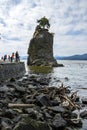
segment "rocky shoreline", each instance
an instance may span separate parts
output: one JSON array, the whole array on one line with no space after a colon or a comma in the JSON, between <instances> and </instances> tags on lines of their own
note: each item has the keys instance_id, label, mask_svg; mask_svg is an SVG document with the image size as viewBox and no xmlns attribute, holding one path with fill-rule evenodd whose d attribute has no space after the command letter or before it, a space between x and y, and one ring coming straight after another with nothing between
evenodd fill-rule
<instances>
[{"instance_id":1,"label":"rocky shoreline","mask_svg":"<svg viewBox=\"0 0 87 130\"><path fill-rule=\"evenodd\" d=\"M9 80L11 81L5 82L0 82L0 130L26 130L41 130L39 129L46 130L72 130L75 128L79 129L78 130L82 127L83 123L82 124L82 119L87 119L87 111L79 112L82 107L84 107L84 103L87 104L87 100L85 99L81 102L80 98L77 96L77 92L71 93L70 87L62 85L58 87L54 86L56 87L49 86L50 80L51 82L51 76L47 77L39 75L33 75L35 74L28 75L26 74L22 79L18 80L17 80L13 78ZM77 110L77 112L73 111Z\"/></svg>"}]
</instances>

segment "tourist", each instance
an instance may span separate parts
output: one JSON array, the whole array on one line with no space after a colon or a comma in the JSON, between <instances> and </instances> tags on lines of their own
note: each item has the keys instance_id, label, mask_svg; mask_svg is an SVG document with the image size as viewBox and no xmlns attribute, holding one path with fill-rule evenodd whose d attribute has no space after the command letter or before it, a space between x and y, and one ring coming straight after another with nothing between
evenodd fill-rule
<instances>
[{"instance_id":1,"label":"tourist","mask_svg":"<svg viewBox=\"0 0 87 130\"><path fill-rule=\"evenodd\" d=\"M4 61L6 61L7 57L7 55L4 55Z\"/></svg>"},{"instance_id":2,"label":"tourist","mask_svg":"<svg viewBox=\"0 0 87 130\"><path fill-rule=\"evenodd\" d=\"M16 62L20 61L19 54L17 50L15 54Z\"/></svg>"},{"instance_id":3,"label":"tourist","mask_svg":"<svg viewBox=\"0 0 87 130\"><path fill-rule=\"evenodd\" d=\"M11 62L13 62L14 58L14 53L12 53L11 58Z\"/></svg>"}]
</instances>

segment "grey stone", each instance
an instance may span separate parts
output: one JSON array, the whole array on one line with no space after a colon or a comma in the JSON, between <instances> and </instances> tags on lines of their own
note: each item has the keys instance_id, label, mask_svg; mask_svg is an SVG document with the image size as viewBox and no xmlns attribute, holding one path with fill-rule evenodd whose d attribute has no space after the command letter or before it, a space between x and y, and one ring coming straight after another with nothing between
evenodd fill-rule
<instances>
[{"instance_id":1,"label":"grey stone","mask_svg":"<svg viewBox=\"0 0 87 130\"><path fill-rule=\"evenodd\" d=\"M26 90L27 89L22 86L21 87L17 85L18 86L15 86L16 91L21 93L25 93Z\"/></svg>"},{"instance_id":2,"label":"grey stone","mask_svg":"<svg viewBox=\"0 0 87 130\"><path fill-rule=\"evenodd\" d=\"M11 128L6 122L2 121L1 126L2 124L2 130L11 130Z\"/></svg>"},{"instance_id":3,"label":"grey stone","mask_svg":"<svg viewBox=\"0 0 87 130\"><path fill-rule=\"evenodd\" d=\"M9 126L10 128L11 124L13 124L13 120L10 119L5 117L3 117L2 116L1 121L2 126L7 126L5 127Z\"/></svg>"},{"instance_id":4,"label":"grey stone","mask_svg":"<svg viewBox=\"0 0 87 130\"><path fill-rule=\"evenodd\" d=\"M51 120L52 116L47 112L44 112L45 118L48 119L50 118Z\"/></svg>"},{"instance_id":5,"label":"grey stone","mask_svg":"<svg viewBox=\"0 0 87 130\"><path fill-rule=\"evenodd\" d=\"M82 118L86 118L87 120L87 110L86 110L82 112L81 111L80 115Z\"/></svg>"},{"instance_id":6,"label":"grey stone","mask_svg":"<svg viewBox=\"0 0 87 130\"><path fill-rule=\"evenodd\" d=\"M56 130L60 128L63 129L66 127L67 122L62 118L60 114L56 114L53 120L53 125Z\"/></svg>"},{"instance_id":7,"label":"grey stone","mask_svg":"<svg viewBox=\"0 0 87 130\"><path fill-rule=\"evenodd\" d=\"M82 102L83 104L87 104L87 98L82 98Z\"/></svg>"},{"instance_id":8,"label":"grey stone","mask_svg":"<svg viewBox=\"0 0 87 130\"><path fill-rule=\"evenodd\" d=\"M52 106L54 107L49 107L47 108L55 112L62 113L66 112L68 111L61 106Z\"/></svg>"},{"instance_id":9,"label":"grey stone","mask_svg":"<svg viewBox=\"0 0 87 130\"><path fill-rule=\"evenodd\" d=\"M3 115L8 118L11 119L13 119L15 114L16 113L12 110L10 109L6 109L8 110L4 111Z\"/></svg>"},{"instance_id":10,"label":"grey stone","mask_svg":"<svg viewBox=\"0 0 87 130\"><path fill-rule=\"evenodd\" d=\"M38 105L41 106L51 106L51 102L49 98L44 94L43 93L41 94L40 95L36 97Z\"/></svg>"},{"instance_id":11,"label":"grey stone","mask_svg":"<svg viewBox=\"0 0 87 130\"><path fill-rule=\"evenodd\" d=\"M7 86L5 85L2 87L0 87L0 92L4 93L8 91L9 90Z\"/></svg>"}]
</instances>

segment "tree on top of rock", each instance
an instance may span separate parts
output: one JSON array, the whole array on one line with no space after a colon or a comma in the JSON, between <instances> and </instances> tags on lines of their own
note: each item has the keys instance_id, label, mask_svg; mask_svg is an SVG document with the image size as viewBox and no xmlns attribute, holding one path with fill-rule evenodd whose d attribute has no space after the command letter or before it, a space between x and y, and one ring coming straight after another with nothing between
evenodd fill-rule
<instances>
[{"instance_id":1,"label":"tree on top of rock","mask_svg":"<svg viewBox=\"0 0 87 130\"><path fill-rule=\"evenodd\" d=\"M43 28L45 28L46 26L47 30L50 26L49 21L45 16L39 20L37 20L37 23L39 23L39 26Z\"/></svg>"}]
</instances>

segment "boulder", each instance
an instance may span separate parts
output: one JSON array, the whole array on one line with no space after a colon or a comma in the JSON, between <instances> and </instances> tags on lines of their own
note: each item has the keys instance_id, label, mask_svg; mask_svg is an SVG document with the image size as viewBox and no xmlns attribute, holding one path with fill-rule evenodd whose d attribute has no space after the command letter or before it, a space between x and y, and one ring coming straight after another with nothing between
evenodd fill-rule
<instances>
[{"instance_id":1,"label":"boulder","mask_svg":"<svg viewBox=\"0 0 87 130\"><path fill-rule=\"evenodd\" d=\"M40 106L51 106L52 105L50 100L46 95L42 93L41 95L40 93L40 95L36 97L37 101L37 104Z\"/></svg>"},{"instance_id":2,"label":"boulder","mask_svg":"<svg viewBox=\"0 0 87 130\"><path fill-rule=\"evenodd\" d=\"M83 104L87 104L87 98L82 98L82 102Z\"/></svg>"},{"instance_id":3,"label":"boulder","mask_svg":"<svg viewBox=\"0 0 87 130\"><path fill-rule=\"evenodd\" d=\"M87 110L86 110L82 112L81 111L80 115L82 118L86 118L87 120Z\"/></svg>"},{"instance_id":4,"label":"boulder","mask_svg":"<svg viewBox=\"0 0 87 130\"><path fill-rule=\"evenodd\" d=\"M64 129L66 126L67 122L62 118L60 114L56 114L53 121L53 125L55 129L56 130L64 130Z\"/></svg>"}]
</instances>

